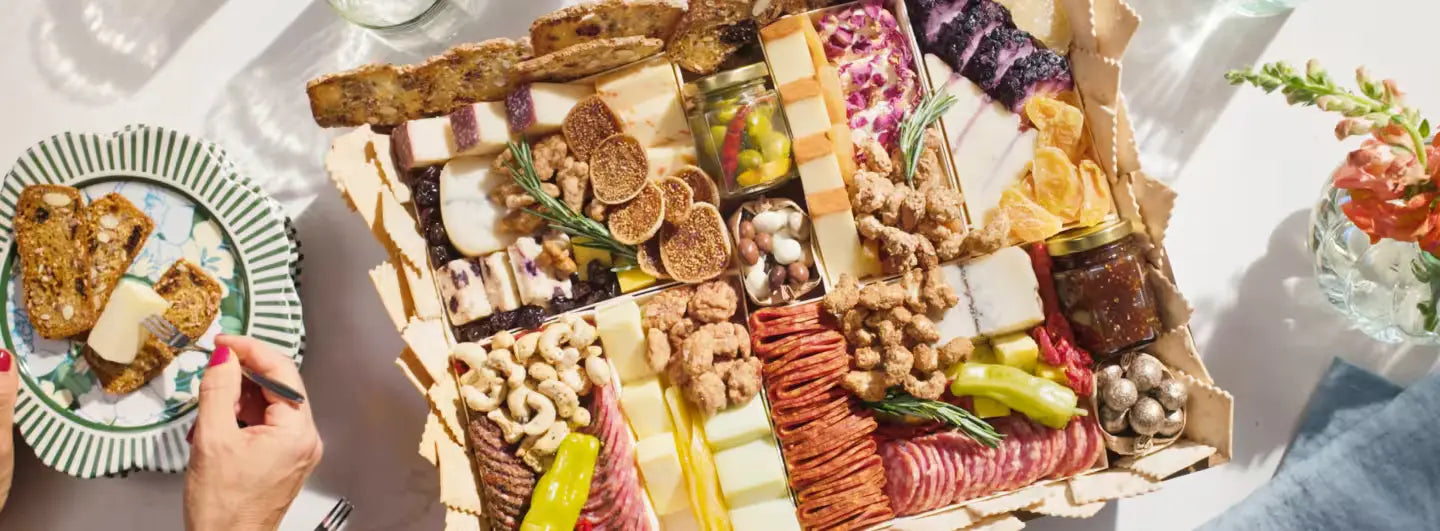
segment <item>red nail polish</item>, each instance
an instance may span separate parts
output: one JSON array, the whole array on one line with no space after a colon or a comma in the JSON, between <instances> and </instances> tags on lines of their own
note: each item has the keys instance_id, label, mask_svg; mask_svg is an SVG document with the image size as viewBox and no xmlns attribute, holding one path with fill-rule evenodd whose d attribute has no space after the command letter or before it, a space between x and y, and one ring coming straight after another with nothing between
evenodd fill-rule
<instances>
[{"instance_id":1,"label":"red nail polish","mask_svg":"<svg viewBox=\"0 0 1440 531\"><path fill-rule=\"evenodd\" d=\"M0 372L9 372L13 363L13 355L8 350L0 349Z\"/></svg>"},{"instance_id":2,"label":"red nail polish","mask_svg":"<svg viewBox=\"0 0 1440 531\"><path fill-rule=\"evenodd\" d=\"M221 346L214 350L211 356L207 367L213 367L225 363L228 359L231 353L229 347Z\"/></svg>"}]
</instances>

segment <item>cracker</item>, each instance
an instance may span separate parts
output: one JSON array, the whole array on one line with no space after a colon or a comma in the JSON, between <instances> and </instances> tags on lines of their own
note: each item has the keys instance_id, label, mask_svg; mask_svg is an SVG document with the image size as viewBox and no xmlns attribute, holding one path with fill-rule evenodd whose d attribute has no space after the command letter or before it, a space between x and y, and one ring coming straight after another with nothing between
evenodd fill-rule
<instances>
[{"instance_id":1,"label":"cracker","mask_svg":"<svg viewBox=\"0 0 1440 531\"><path fill-rule=\"evenodd\" d=\"M1193 309L1176 286L1157 269L1152 267L1147 267L1147 280L1151 292L1157 299L1161 321L1167 333L1188 324Z\"/></svg>"},{"instance_id":2,"label":"cracker","mask_svg":"<svg viewBox=\"0 0 1440 531\"><path fill-rule=\"evenodd\" d=\"M409 203L411 199L411 192L408 186L401 182L399 173L394 166L394 159L392 155L391 140L390 135L373 134L371 141L365 148L366 161L372 164L381 179L390 189L401 203Z\"/></svg>"},{"instance_id":3,"label":"cracker","mask_svg":"<svg viewBox=\"0 0 1440 531\"><path fill-rule=\"evenodd\" d=\"M925 515L898 519L893 521L891 529L903 531L949 531L965 528L975 524L979 519L962 507L955 507L941 512Z\"/></svg>"},{"instance_id":4,"label":"cracker","mask_svg":"<svg viewBox=\"0 0 1440 531\"><path fill-rule=\"evenodd\" d=\"M1068 480L1070 500L1081 505L1102 501L1139 495L1160 489L1160 483L1130 471L1121 469L1109 469Z\"/></svg>"},{"instance_id":5,"label":"cracker","mask_svg":"<svg viewBox=\"0 0 1440 531\"><path fill-rule=\"evenodd\" d=\"M1093 102L1090 97L1082 87L1082 97L1084 101L1083 109L1086 115L1086 123L1091 135L1092 144L1091 153L1095 160L1106 172L1108 176L1114 177L1120 175L1117 171L1116 141L1118 120L1114 108Z\"/></svg>"},{"instance_id":6,"label":"cracker","mask_svg":"<svg viewBox=\"0 0 1440 531\"><path fill-rule=\"evenodd\" d=\"M1173 370L1186 373L1205 383L1210 384L1214 383L1196 349L1189 327L1179 327L1161 335L1147 350L1152 353L1164 364Z\"/></svg>"},{"instance_id":7,"label":"cracker","mask_svg":"<svg viewBox=\"0 0 1440 531\"><path fill-rule=\"evenodd\" d=\"M1068 518L1088 518L1095 515L1106 505L1107 501L1098 501L1085 504L1076 504L1070 498L1069 493L1070 489L1067 483L1062 482L1044 486L1045 494L1041 500L1027 508L1028 512L1044 515Z\"/></svg>"},{"instance_id":8,"label":"cracker","mask_svg":"<svg viewBox=\"0 0 1440 531\"><path fill-rule=\"evenodd\" d=\"M439 295L433 272L428 267L414 268L402 260L392 259L398 269L402 269L404 274L404 283L403 288L405 296L411 303L413 310L412 316L422 319L430 319L441 320L445 319L444 308Z\"/></svg>"},{"instance_id":9,"label":"cracker","mask_svg":"<svg viewBox=\"0 0 1440 531\"><path fill-rule=\"evenodd\" d=\"M419 395L425 396L430 386L434 381L430 377L412 350L406 348L394 361L395 364L416 389Z\"/></svg>"},{"instance_id":10,"label":"cracker","mask_svg":"<svg viewBox=\"0 0 1440 531\"><path fill-rule=\"evenodd\" d=\"M402 332L402 338L410 350L414 352L425 372L433 382L440 382L450 378L448 373L450 346L444 331L445 325L440 320L423 320L413 317Z\"/></svg>"},{"instance_id":11,"label":"cracker","mask_svg":"<svg viewBox=\"0 0 1440 531\"><path fill-rule=\"evenodd\" d=\"M1118 60L1123 56L1140 23L1140 19L1133 9L1122 0L1094 0L1092 15L1096 44L1094 49L1106 57Z\"/></svg>"},{"instance_id":12,"label":"cracker","mask_svg":"<svg viewBox=\"0 0 1440 531\"><path fill-rule=\"evenodd\" d=\"M1087 49L1078 48L1071 51L1069 57L1072 67L1075 84L1084 95L1086 105L1097 105L1114 106L1119 98L1122 66L1118 60L1107 58Z\"/></svg>"},{"instance_id":13,"label":"cracker","mask_svg":"<svg viewBox=\"0 0 1440 531\"><path fill-rule=\"evenodd\" d=\"M1139 211L1145 222L1146 230L1155 246L1163 246L1165 233L1170 221L1171 216L1177 197L1177 193L1165 183L1150 177L1143 172L1136 172L1130 175L1136 188L1136 198Z\"/></svg>"},{"instance_id":14,"label":"cracker","mask_svg":"<svg viewBox=\"0 0 1440 531\"><path fill-rule=\"evenodd\" d=\"M440 495L442 504L447 508L475 515L481 514L482 510L476 477L471 461L463 446L449 440L442 440L437 443L437 450L440 473Z\"/></svg>"},{"instance_id":15,"label":"cracker","mask_svg":"<svg viewBox=\"0 0 1440 531\"><path fill-rule=\"evenodd\" d=\"M427 246L423 237L419 234L416 221L387 188L379 191L380 213L378 220L389 243L390 249L399 253L407 267L427 268L426 255Z\"/></svg>"},{"instance_id":16,"label":"cracker","mask_svg":"<svg viewBox=\"0 0 1440 531\"><path fill-rule=\"evenodd\" d=\"M378 135L368 126L362 126L333 139L325 160L327 175L346 200L351 209L358 212L367 225L377 236L383 233L378 229L377 218L380 193L384 185L383 178L376 172L374 162L366 160L366 153L375 149L373 143Z\"/></svg>"},{"instance_id":17,"label":"cracker","mask_svg":"<svg viewBox=\"0 0 1440 531\"><path fill-rule=\"evenodd\" d=\"M387 261L376 266L369 271L369 276L381 300L382 305L397 331L401 331L406 327L407 318L412 312L409 297L405 296L400 273L392 263Z\"/></svg>"},{"instance_id":18,"label":"cracker","mask_svg":"<svg viewBox=\"0 0 1440 531\"><path fill-rule=\"evenodd\" d=\"M482 522L483 517L446 507L445 531L480 531L487 528Z\"/></svg>"},{"instance_id":19,"label":"cracker","mask_svg":"<svg viewBox=\"0 0 1440 531\"><path fill-rule=\"evenodd\" d=\"M638 36L664 40L672 34L685 10L663 0L602 0L563 8L535 19L530 26L530 39L536 55L544 55L566 48L598 39Z\"/></svg>"},{"instance_id":20,"label":"cracker","mask_svg":"<svg viewBox=\"0 0 1440 531\"><path fill-rule=\"evenodd\" d=\"M1144 221L1141 216L1136 197L1136 191L1133 185L1133 175L1125 174L1111 180L1111 190L1117 213L1121 219L1131 222L1137 229L1137 234L1146 238L1148 243L1148 237L1143 230Z\"/></svg>"},{"instance_id":21,"label":"cracker","mask_svg":"<svg viewBox=\"0 0 1440 531\"><path fill-rule=\"evenodd\" d=\"M1127 101L1123 93L1119 98L1117 117L1117 138L1116 143L1117 155L1117 171L1122 174L1140 171L1139 153L1133 127L1129 119Z\"/></svg>"},{"instance_id":22,"label":"cracker","mask_svg":"<svg viewBox=\"0 0 1440 531\"><path fill-rule=\"evenodd\" d=\"M1024 528L1025 523L1012 514L1008 513L991 517L978 522L972 526L965 529L969 531L1017 531Z\"/></svg>"},{"instance_id":23,"label":"cracker","mask_svg":"<svg viewBox=\"0 0 1440 531\"><path fill-rule=\"evenodd\" d=\"M1173 474L1213 455L1217 450L1213 447L1188 440L1182 439L1169 446L1144 456L1127 456L1117 461L1115 466L1133 471L1153 480L1162 481Z\"/></svg>"},{"instance_id":24,"label":"cracker","mask_svg":"<svg viewBox=\"0 0 1440 531\"><path fill-rule=\"evenodd\" d=\"M462 444L464 432L459 414L459 399L457 385L453 379L449 378L437 381L430 387L427 398L435 413L439 416L448 441L458 444Z\"/></svg>"},{"instance_id":25,"label":"cracker","mask_svg":"<svg viewBox=\"0 0 1440 531\"><path fill-rule=\"evenodd\" d=\"M515 82L522 83L542 81L561 82L577 79L607 71L639 60L659 52L664 47L665 41L647 37L634 36L593 40L515 64L511 72Z\"/></svg>"},{"instance_id":26,"label":"cracker","mask_svg":"<svg viewBox=\"0 0 1440 531\"><path fill-rule=\"evenodd\" d=\"M1229 393L1211 385L1201 382L1188 374L1178 373L1174 376L1187 385L1186 426L1183 432L1184 438L1216 448L1216 453L1210 459L1210 465L1216 465L1228 461L1231 455L1233 428L1233 398Z\"/></svg>"},{"instance_id":27,"label":"cracker","mask_svg":"<svg viewBox=\"0 0 1440 531\"><path fill-rule=\"evenodd\" d=\"M443 425L436 413L432 411L427 413L426 423L422 432L418 450L419 454L433 466L439 466L437 446L442 439L446 439L448 444L448 437L445 433Z\"/></svg>"},{"instance_id":28,"label":"cracker","mask_svg":"<svg viewBox=\"0 0 1440 531\"><path fill-rule=\"evenodd\" d=\"M1094 19L1094 4L1096 0L1057 0L1060 1L1071 27L1072 35L1072 52L1078 48L1085 48L1093 50L1099 50Z\"/></svg>"},{"instance_id":29,"label":"cracker","mask_svg":"<svg viewBox=\"0 0 1440 531\"><path fill-rule=\"evenodd\" d=\"M752 2L748 0L709 0L692 4L669 41L667 52L671 60L686 70L699 74L709 74L717 69L738 50L744 45L755 40L759 32L752 16Z\"/></svg>"},{"instance_id":30,"label":"cracker","mask_svg":"<svg viewBox=\"0 0 1440 531\"><path fill-rule=\"evenodd\" d=\"M1038 485L993 498L968 504L967 509L978 516L986 518L1025 508L1038 502L1045 496L1046 492L1041 486Z\"/></svg>"}]
</instances>

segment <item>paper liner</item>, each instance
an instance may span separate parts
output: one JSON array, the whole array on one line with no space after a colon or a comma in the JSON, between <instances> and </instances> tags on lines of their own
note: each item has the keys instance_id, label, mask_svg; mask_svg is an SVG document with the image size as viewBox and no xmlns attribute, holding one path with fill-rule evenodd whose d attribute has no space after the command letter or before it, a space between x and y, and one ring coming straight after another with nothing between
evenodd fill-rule
<instances>
[{"instance_id":1,"label":"paper liner","mask_svg":"<svg viewBox=\"0 0 1440 531\"><path fill-rule=\"evenodd\" d=\"M999 515L983 520L966 529L970 531L1016 531L1025 527L1024 522L1017 518L1012 514L1008 514Z\"/></svg>"},{"instance_id":2,"label":"paper liner","mask_svg":"<svg viewBox=\"0 0 1440 531\"><path fill-rule=\"evenodd\" d=\"M387 261L380 264L370 270L368 274L387 314L397 331L402 331L406 325L408 317L413 311L410 306L410 299L405 295L404 280L393 264Z\"/></svg>"},{"instance_id":3,"label":"paper liner","mask_svg":"<svg viewBox=\"0 0 1440 531\"><path fill-rule=\"evenodd\" d=\"M1112 468L1092 474L1071 479L1069 483L1069 495L1071 500L1077 504L1082 505L1113 499L1129 497L1150 492L1160 488L1160 483L1128 470Z\"/></svg>"},{"instance_id":4,"label":"paper liner","mask_svg":"<svg viewBox=\"0 0 1440 531\"><path fill-rule=\"evenodd\" d=\"M1122 68L1119 61L1104 57L1088 48L1073 48L1069 55L1076 85L1082 87L1086 105L1096 104L1112 107L1119 102L1121 72Z\"/></svg>"},{"instance_id":5,"label":"paper liner","mask_svg":"<svg viewBox=\"0 0 1440 531\"><path fill-rule=\"evenodd\" d=\"M428 268L426 253L427 246L424 239L418 232L416 220L395 197L388 189L382 188L379 193L380 213L377 220L385 235L388 249L399 253L406 265L419 269Z\"/></svg>"},{"instance_id":6,"label":"paper liner","mask_svg":"<svg viewBox=\"0 0 1440 531\"><path fill-rule=\"evenodd\" d=\"M1116 142L1117 156L1117 171L1122 174L1134 172L1140 170L1139 152L1133 128L1128 115L1128 107L1126 98L1121 93L1117 108L1117 138Z\"/></svg>"},{"instance_id":7,"label":"paper liner","mask_svg":"<svg viewBox=\"0 0 1440 531\"><path fill-rule=\"evenodd\" d=\"M1117 60L1121 59L1140 23L1140 18L1131 7L1122 0L1093 0L1091 19L1096 37L1097 45L1094 49L1109 58Z\"/></svg>"},{"instance_id":8,"label":"paper liner","mask_svg":"<svg viewBox=\"0 0 1440 531\"><path fill-rule=\"evenodd\" d=\"M1071 26L1072 36L1071 50L1078 48L1087 48L1093 50L1099 50L1099 44L1097 36L1093 5L1096 0L1058 0L1061 5Z\"/></svg>"},{"instance_id":9,"label":"paper liner","mask_svg":"<svg viewBox=\"0 0 1440 531\"><path fill-rule=\"evenodd\" d=\"M448 439L441 420L435 411L427 412L426 423L422 432L417 452L433 466L439 466L437 445L441 439Z\"/></svg>"},{"instance_id":10,"label":"paper liner","mask_svg":"<svg viewBox=\"0 0 1440 531\"><path fill-rule=\"evenodd\" d=\"M1172 282L1168 279L1158 269L1151 267L1146 267L1147 279L1151 293L1156 297L1164 333L1169 333L1181 327L1187 326L1193 309Z\"/></svg>"},{"instance_id":11,"label":"paper liner","mask_svg":"<svg viewBox=\"0 0 1440 531\"><path fill-rule=\"evenodd\" d=\"M1103 501L1098 501L1085 504L1076 504L1070 499L1068 483L1058 483L1041 487L1045 495L1038 501L1026 508L1026 511L1042 515L1069 518L1088 518L1099 512L1107 502Z\"/></svg>"},{"instance_id":12,"label":"paper liner","mask_svg":"<svg viewBox=\"0 0 1440 531\"><path fill-rule=\"evenodd\" d=\"M454 379L447 378L432 385L426 397L432 409L440 418L449 440L458 444L463 444L465 432L460 418L458 389Z\"/></svg>"},{"instance_id":13,"label":"paper liner","mask_svg":"<svg viewBox=\"0 0 1440 531\"><path fill-rule=\"evenodd\" d=\"M442 504L447 508L474 515L483 514L478 489L478 482L469 456L462 444L445 439L436 442L440 474L440 495Z\"/></svg>"},{"instance_id":14,"label":"paper liner","mask_svg":"<svg viewBox=\"0 0 1440 531\"><path fill-rule=\"evenodd\" d=\"M954 507L937 513L920 516L905 517L894 520L891 529L907 531L947 531L968 528L981 520L964 507Z\"/></svg>"},{"instance_id":15,"label":"paper liner","mask_svg":"<svg viewBox=\"0 0 1440 531\"><path fill-rule=\"evenodd\" d=\"M1208 384L1215 384L1196 350L1189 327L1185 326L1162 334L1147 350L1157 357L1163 364L1178 372L1182 372Z\"/></svg>"},{"instance_id":16,"label":"paper liner","mask_svg":"<svg viewBox=\"0 0 1440 531\"><path fill-rule=\"evenodd\" d=\"M1183 439L1174 444L1158 451L1144 456L1128 456L1116 461L1116 467L1130 470L1153 480L1160 481L1179 471L1207 458L1215 453L1216 449L1210 446Z\"/></svg>"},{"instance_id":17,"label":"paper liner","mask_svg":"<svg viewBox=\"0 0 1440 531\"><path fill-rule=\"evenodd\" d=\"M488 524L484 521L484 517L446 507L445 531L480 531L483 529L488 529Z\"/></svg>"},{"instance_id":18,"label":"paper liner","mask_svg":"<svg viewBox=\"0 0 1440 531\"><path fill-rule=\"evenodd\" d=\"M1175 376L1187 385L1188 399L1185 407L1187 424L1183 432L1184 438L1213 447L1217 451L1210 458L1210 466L1228 462L1231 457L1233 426L1233 396L1217 387L1203 382L1187 374L1182 373Z\"/></svg>"},{"instance_id":19,"label":"paper liner","mask_svg":"<svg viewBox=\"0 0 1440 531\"><path fill-rule=\"evenodd\" d=\"M378 135L367 125L352 130L332 140L331 146L325 157L325 166L328 176L352 210L356 211L381 242L383 233L377 224L378 204L381 191L385 186L374 165L366 161L366 150L375 148L369 147ZM388 146L388 136L385 141Z\"/></svg>"},{"instance_id":20,"label":"paper liner","mask_svg":"<svg viewBox=\"0 0 1440 531\"><path fill-rule=\"evenodd\" d=\"M1096 163L1100 165L1112 180L1121 174L1117 173L1116 140L1117 135L1116 130L1118 122L1114 108L1101 104L1091 103L1085 88L1081 87L1083 104L1088 129L1091 135L1092 145L1092 154Z\"/></svg>"},{"instance_id":21,"label":"paper liner","mask_svg":"<svg viewBox=\"0 0 1440 531\"><path fill-rule=\"evenodd\" d=\"M1047 493L1041 485L1035 485L998 497L971 503L966 506L968 510L977 516L985 518L1022 509L1039 502Z\"/></svg>"},{"instance_id":22,"label":"paper liner","mask_svg":"<svg viewBox=\"0 0 1440 531\"><path fill-rule=\"evenodd\" d=\"M393 362L416 389L419 395L423 397L427 394L429 388L433 381L420 363L417 356L410 349L406 348Z\"/></svg>"},{"instance_id":23,"label":"paper liner","mask_svg":"<svg viewBox=\"0 0 1440 531\"><path fill-rule=\"evenodd\" d=\"M1157 246L1163 246L1165 234L1168 227L1177 196L1176 192L1166 184L1150 177L1143 172L1135 172L1131 174L1132 183L1136 189L1136 198L1141 215L1145 221L1145 228L1153 244Z\"/></svg>"},{"instance_id":24,"label":"paper liner","mask_svg":"<svg viewBox=\"0 0 1440 531\"><path fill-rule=\"evenodd\" d=\"M445 326L440 320L422 320L413 317L402 332L402 338L411 351L415 354L420 364L433 382L440 382L449 379L449 362L450 346L445 334Z\"/></svg>"}]
</instances>

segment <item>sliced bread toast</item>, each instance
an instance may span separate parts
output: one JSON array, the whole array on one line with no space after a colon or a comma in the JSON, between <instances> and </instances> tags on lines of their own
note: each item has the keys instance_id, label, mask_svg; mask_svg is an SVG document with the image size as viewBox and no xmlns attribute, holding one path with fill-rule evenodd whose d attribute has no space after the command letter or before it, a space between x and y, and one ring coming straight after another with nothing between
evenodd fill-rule
<instances>
[{"instance_id":1,"label":"sliced bread toast","mask_svg":"<svg viewBox=\"0 0 1440 531\"><path fill-rule=\"evenodd\" d=\"M156 292L171 303L164 317L190 338L196 339L202 336L217 317L223 292L220 284L200 267L182 259L170 267L152 287ZM121 394L135 391L163 372L178 352L153 337L147 337L132 363L125 365L106 361L87 349L82 349L85 358L107 392Z\"/></svg>"},{"instance_id":2,"label":"sliced bread toast","mask_svg":"<svg viewBox=\"0 0 1440 531\"><path fill-rule=\"evenodd\" d=\"M26 308L32 325L40 336L53 339L67 338L87 331L94 326L99 313L92 301L93 291L89 274L91 259L87 243L90 229L85 217L85 205L80 192L72 187L56 185L30 185L21 192L14 221Z\"/></svg>"},{"instance_id":3,"label":"sliced bread toast","mask_svg":"<svg viewBox=\"0 0 1440 531\"><path fill-rule=\"evenodd\" d=\"M111 193L95 201L88 207L86 216L90 227L89 252L92 260L91 277L93 307L97 313L102 311L111 294L144 245L154 226L153 221L144 213L123 196L117 193Z\"/></svg>"}]
</instances>

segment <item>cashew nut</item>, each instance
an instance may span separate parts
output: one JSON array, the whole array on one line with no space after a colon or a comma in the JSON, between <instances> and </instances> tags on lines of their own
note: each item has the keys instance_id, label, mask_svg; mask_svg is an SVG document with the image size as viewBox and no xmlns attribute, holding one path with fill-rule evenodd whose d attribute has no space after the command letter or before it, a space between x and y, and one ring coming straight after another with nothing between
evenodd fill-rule
<instances>
[{"instance_id":1,"label":"cashew nut","mask_svg":"<svg viewBox=\"0 0 1440 531\"><path fill-rule=\"evenodd\" d=\"M599 356L603 355L603 350L601 346L597 345L592 345L585 347L586 357L592 357Z\"/></svg>"},{"instance_id":2,"label":"cashew nut","mask_svg":"<svg viewBox=\"0 0 1440 531\"><path fill-rule=\"evenodd\" d=\"M557 378L557 372L554 367L547 363L542 361L535 361L530 364L528 371L530 378L536 381L542 381Z\"/></svg>"},{"instance_id":3,"label":"cashew nut","mask_svg":"<svg viewBox=\"0 0 1440 531\"><path fill-rule=\"evenodd\" d=\"M460 385L485 385L492 380L504 381L492 369L482 366L476 366L460 376L459 381Z\"/></svg>"},{"instance_id":4,"label":"cashew nut","mask_svg":"<svg viewBox=\"0 0 1440 531\"><path fill-rule=\"evenodd\" d=\"M531 451L542 456L554 455L558 449L558 447L564 439L570 432L569 426L564 421L556 421L550 425L543 435L536 440L531 448Z\"/></svg>"},{"instance_id":5,"label":"cashew nut","mask_svg":"<svg viewBox=\"0 0 1440 531\"><path fill-rule=\"evenodd\" d=\"M571 424L577 428L582 427L589 426L592 420L590 412L584 408L577 408L570 418Z\"/></svg>"},{"instance_id":6,"label":"cashew nut","mask_svg":"<svg viewBox=\"0 0 1440 531\"><path fill-rule=\"evenodd\" d=\"M453 348L451 356L467 365L472 369L484 366L485 365L487 353L485 348L475 343L460 343Z\"/></svg>"},{"instance_id":7,"label":"cashew nut","mask_svg":"<svg viewBox=\"0 0 1440 531\"><path fill-rule=\"evenodd\" d=\"M572 390L578 394L583 394L587 382L585 377L581 375L578 366L572 366L558 372L559 380Z\"/></svg>"},{"instance_id":8,"label":"cashew nut","mask_svg":"<svg viewBox=\"0 0 1440 531\"><path fill-rule=\"evenodd\" d=\"M507 443L513 443L524 437L525 433L522 426L505 415L504 411L497 409L491 411L485 416L502 428L504 439Z\"/></svg>"},{"instance_id":9,"label":"cashew nut","mask_svg":"<svg viewBox=\"0 0 1440 531\"><path fill-rule=\"evenodd\" d=\"M535 392L527 385L522 385L512 389L506 397L506 405L511 417L520 422L525 422L530 419L532 412L526 402L530 394Z\"/></svg>"},{"instance_id":10,"label":"cashew nut","mask_svg":"<svg viewBox=\"0 0 1440 531\"><path fill-rule=\"evenodd\" d=\"M532 333L522 336L515 341L514 350L515 357L518 361L523 363L527 361L535 352L540 335Z\"/></svg>"},{"instance_id":11,"label":"cashew nut","mask_svg":"<svg viewBox=\"0 0 1440 531\"><path fill-rule=\"evenodd\" d=\"M610 366L606 360L597 355L590 355L585 360L585 371L591 382L597 386L605 386L610 382L611 376Z\"/></svg>"},{"instance_id":12,"label":"cashew nut","mask_svg":"<svg viewBox=\"0 0 1440 531\"><path fill-rule=\"evenodd\" d=\"M541 382L538 387L539 392L554 402L550 404L554 413L558 413L561 417L568 418L573 415L574 410L579 407L579 400L576 391L561 381L557 380L550 380L545 382Z\"/></svg>"},{"instance_id":13,"label":"cashew nut","mask_svg":"<svg viewBox=\"0 0 1440 531\"><path fill-rule=\"evenodd\" d=\"M515 338L511 332L507 330L502 330L491 337L491 347L499 349L510 349L515 343Z\"/></svg>"},{"instance_id":14,"label":"cashew nut","mask_svg":"<svg viewBox=\"0 0 1440 531\"><path fill-rule=\"evenodd\" d=\"M490 352L486 360L486 366L504 375L507 383L512 388L523 384L526 376L526 371L523 366L515 362L509 350L502 349L498 349Z\"/></svg>"},{"instance_id":15,"label":"cashew nut","mask_svg":"<svg viewBox=\"0 0 1440 531\"><path fill-rule=\"evenodd\" d=\"M526 404L535 409L535 413L523 427L526 434L537 435L545 432L557 418L557 409L555 404L548 398L540 393L530 392L526 398ZM557 381L551 380L541 384L542 390L547 383L564 386Z\"/></svg>"},{"instance_id":16,"label":"cashew nut","mask_svg":"<svg viewBox=\"0 0 1440 531\"><path fill-rule=\"evenodd\" d=\"M465 385L460 388L462 398L470 409L484 413L497 410L504 394L504 384L502 380L492 379L487 382L479 382L484 387L484 391L479 387L471 385Z\"/></svg>"},{"instance_id":17,"label":"cashew nut","mask_svg":"<svg viewBox=\"0 0 1440 531\"><path fill-rule=\"evenodd\" d=\"M538 352L547 360L557 364L562 355L560 345L571 336L572 330L570 326L562 322L557 322L547 327L540 335L537 345Z\"/></svg>"},{"instance_id":18,"label":"cashew nut","mask_svg":"<svg viewBox=\"0 0 1440 531\"><path fill-rule=\"evenodd\" d=\"M574 347L566 347L561 350L560 358L557 363L558 367L573 367L579 363L581 356L580 351Z\"/></svg>"},{"instance_id":19,"label":"cashew nut","mask_svg":"<svg viewBox=\"0 0 1440 531\"><path fill-rule=\"evenodd\" d=\"M561 321L567 324L571 327L572 331L569 337L569 345L583 349L593 344L597 337L597 331L595 327L591 325L582 318L573 314L568 314Z\"/></svg>"}]
</instances>

